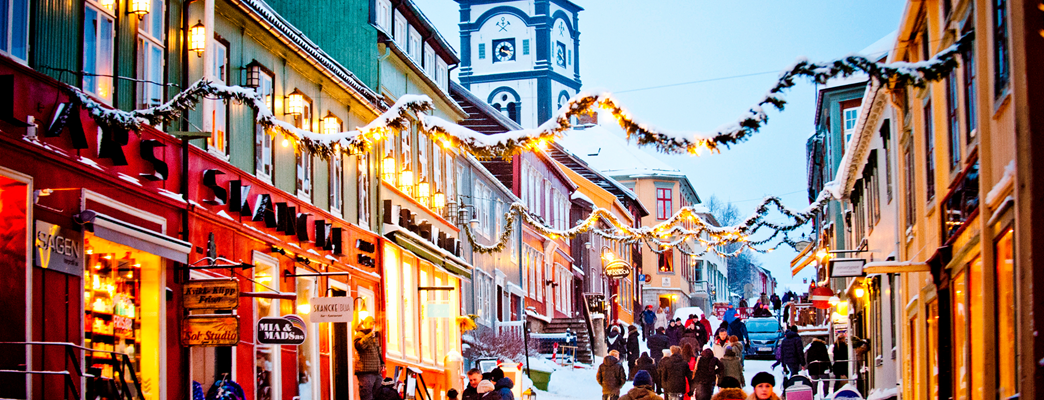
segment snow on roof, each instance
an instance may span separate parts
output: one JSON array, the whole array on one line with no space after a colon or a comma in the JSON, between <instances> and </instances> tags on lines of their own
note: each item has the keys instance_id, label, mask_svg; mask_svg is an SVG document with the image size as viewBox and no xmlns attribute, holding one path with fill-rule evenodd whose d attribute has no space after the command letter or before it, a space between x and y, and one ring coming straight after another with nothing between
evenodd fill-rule
<instances>
[{"instance_id":1,"label":"snow on roof","mask_svg":"<svg viewBox=\"0 0 1044 400\"><path fill-rule=\"evenodd\" d=\"M578 190L575 190L571 196L571 200L578 200L586 202L592 205L596 204L595 203L595 202Z\"/></svg>"},{"instance_id":2,"label":"snow on roof","mask_svg":"<svg viewBox=\"0 0 1044 400\"><path fill-rule=\"evenodd\" d=\"M898 30L895 30L886 35L874 43L857 53L871 59L880 59L886 57L893 48L896 42Z\"/></svg>"},{"instance_id":3,"label":"snow on roof","mask_svg":"<svg viewBox=\"0 0 1044 400\"><path fill-rule=\"evenodd\" d=\"M635 145L628 143L626 139L604 127L597 125L581 129L572 129L563 137L556 141L582 159L592 167L610 176L658 175L662 176L685 177L684 173L678 169L670 166L652 155L641 150Z\"/></svg>"}]
</instances>

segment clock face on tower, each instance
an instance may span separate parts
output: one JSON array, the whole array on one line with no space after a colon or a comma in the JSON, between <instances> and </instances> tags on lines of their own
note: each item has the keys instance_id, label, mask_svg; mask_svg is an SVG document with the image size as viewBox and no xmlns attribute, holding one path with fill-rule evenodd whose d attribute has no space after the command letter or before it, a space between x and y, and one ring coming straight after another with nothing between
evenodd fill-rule
<instances>
[{"instance_id":1,"label":"clock face on tower","mask_svg":"<svg viewBox=\"0 0 1044 400\"><path fill-rule=\"evenodd\" d=\"M494 54L493 55L493 62L498 62L515 61L515 56L514 39L500 39L493 41L492 46Z\"/></svg>"},{"instance_id":2,"label":"clock face on tower","mask_svg":"<svg viewBox=\"0 0 1044 400\"><path fill-rule=\"evenodd\" d=\"M561 42L557 42L556 51L556 59L557 65L563 68L567 68L567 57L565 44Z\"/></svg>"}]
</instances>

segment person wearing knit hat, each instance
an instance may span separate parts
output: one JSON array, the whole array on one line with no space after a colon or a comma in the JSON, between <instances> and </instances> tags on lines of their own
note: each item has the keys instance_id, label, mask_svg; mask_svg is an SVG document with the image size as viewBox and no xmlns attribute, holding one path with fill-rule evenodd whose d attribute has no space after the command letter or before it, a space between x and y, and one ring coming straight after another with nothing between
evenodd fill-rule
<instances>
[{"instance_id":1,"label":"person wearing knit hat","mask_svg":"<svg viewBox=\"0 0 1044 400\"><path fill-rule=\"evenodd\" d=\"M480 400L501 400L500 394L495 390L495 385L491 381L487 380L482 380L477 387L477 391L480 395Z\"/></svg>"},{"instance_id":2,"label":"person wearing knit hat","mask_svg":"<svg viewBox=\"0 0 1044 400\"><path fill-rule=\"evenodd\" d=\"M663 398L657 395L654 391L653 379L647 370L638 370L635 375L633 381L634 387L618 399L621 400L663 400Z\"/></svg>"},{"instance_id":3,"label":"person wearing knit hat","mask_svg":"<svg viewBox=\"0 0 1044 400\"><path fill-rule=\"evenodd\" d=\"M748 396L747 400L779 400L779 398L774 392L775 378L772 374L765 372L759 372L751 379L751 385L753 388L753 393Z\"/></svg>"},{"instance_id":4,"label":"person wearing knit hat","mask_svg":"<svg viewBox=\"0 0 1044 400\"><path fill-rule=\"evenodd\" d=\"M742 390L742 382L731 376L724 376L718 380L718 386L720 389L710 400L746 400L748 396L746 392Z\"/></svg>"}]
</instances>

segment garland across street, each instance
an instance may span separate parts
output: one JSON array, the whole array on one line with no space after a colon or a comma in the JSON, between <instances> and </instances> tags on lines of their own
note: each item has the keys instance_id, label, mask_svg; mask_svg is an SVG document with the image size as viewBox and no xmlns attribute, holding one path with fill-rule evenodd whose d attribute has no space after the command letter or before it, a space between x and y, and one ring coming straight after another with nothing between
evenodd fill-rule
<instances>
[{"instance_id":1,"label":"garland across street","mask_svg":"<svg viewBox=\"0 0 1044 400\"><path fill-rule=\"evenodd\" d=\"M390 131L406 129L410 112L421 122L421 129L444 148L458 148L479 157L507 157L524 152L543 149L557 137L564 136L572 126L572 117L602 110L611 113L625 132L628 140L632 139L640 146L651 146L661 153L702 155L746 140L769 121L763 107L769 105L782 112L786 103L783 92L794 86L798 77L810 78L819 83L863 73L872 81L871 89L917 87L943 79L958 66L958 57L971 47L973 36L969 33L927 61L879 63L858 54L823 63L814 63L801 59L781 74L776 83L758 102L736 120L710 133L664 131L634 119L609 93L575 95L554 117L538 127L487 135L428 114L433 108L432 99L423 95L403 95L386 111L368 124L351 131L321 134L298 128L278 118L254 89L237 86L229 86L201 79L159 106L133 111L114 110L103 105L78 88L68 86L71 92L99 125L107 128L138 131L144 124L155 125L176 120L206 97L242 102L255 111L257 123L276 132L326 160L337 153L352 154L364 151L390 135ZM577 225L565 230L551 229L529 213L521 203L513 203L505 214L505 230L493 246L485 246L476 242L469 226L464 225L472 250L481 253L501 252L510 238L518 215L545 236L573 238L590 230L608 239L629 243L645 242L654 253L674 248L687 255L702 255L709 251L724 256L734 256L747 249L762 252L772 251L776 247L762 248L783 234L776 244L797 245L788 235L804 225L830 201L844 198L848 181L846 163L854 162L854 157L845 157L836 179L828 184L811 205L798 211L783 206L778 197L767 197L749 218L734 226L719 227L707 222L691 207L683 208L666 221L651 227L630 228L605 209L596 209ZM764 220L773 208L787 218L787 222L775 223ZM771 230L771 235L761 239L751 239L763 228ZM595 226L600 219L613 227L607 231ZM698 242L703 250L694 252L690 246ZM696 229L685 229L681 223L691 223ZM853 148L858 144L853 140L848 146Z\"/></svg>"}]
</instances>

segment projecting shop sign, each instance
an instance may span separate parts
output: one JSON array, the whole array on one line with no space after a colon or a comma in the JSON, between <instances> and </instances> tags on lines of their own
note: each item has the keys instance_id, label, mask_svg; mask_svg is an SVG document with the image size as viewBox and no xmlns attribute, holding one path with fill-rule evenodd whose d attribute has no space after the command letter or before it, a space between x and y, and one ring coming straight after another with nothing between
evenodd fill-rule
<instances>
[{"instance_id":1,"label":"projecting shop sign","mask_svg":"<svg viewBox=\"0 0 1044 400\"><path fill-rule=\"evenodd\" d=\"M334 322L351 322L352 318L352 297L319 297L310 299L310 310L309 317L311 323Z\"/></svg>"},{"instance_id":2,"label":"projecting shop sign","mask_svg":"<svg viewBox=\"0 0 1044 400\"><path fill-rule=\"evenodd\" d=\"M856 277L860 277L864 275L863 271L863 267L866 263L866 259L856 258L839 258L835 259L831 259L828 263L832 278Z\"/></svg>"},{"instance_id":3,"label":"projecting shop sign","mask_svg":"<svg viewBox=\"0 0 1044 400\"><path fill-rule=\"evenodd\" d=\"M35 224L35 245L34 258L36 266L57 271L76 276L82 276L84 271L82 259L82 234L74 230L60 227L60 226L37 220Z\"/></svg>"},{"instance_id":4,"label":"projecting shop sign","mask_svg":"<svg viewBox=\"0 0 1044 400\"><path fill-rule=\"evenodd\" d=\"M186 347L197 346L233 346L238 343L239 319L237 315L192 315L184 318L181 334L181 344Z\"/></svg>"},{"instance_id":5,"label":"projecting shop sign","mask_svg":"<svg viewBox=\"0 0 1044 400\"><path fill-rule=\"evenodd\" d=\"M257 327L257 337L258 343L265 344L271 344L300 345L305 341L306 335L306 328L303 319L296 315L291 314L281 317L265 317L258 320Z\"/></svg>"},{"instance_id":6,"label":"projecting shop sign","mask_svg":"<svg viewBox=\"0 0 1044 400\"><path fill-rule=\"evenodd\" d=\"M237 281L232 279L207 279L205 280L193 280L186 283L183 288L183 304L185 309L193 310L198 309L209 309L228 310L237 308L239 303L239 286Z\"/></svg>"}]
</instances>

